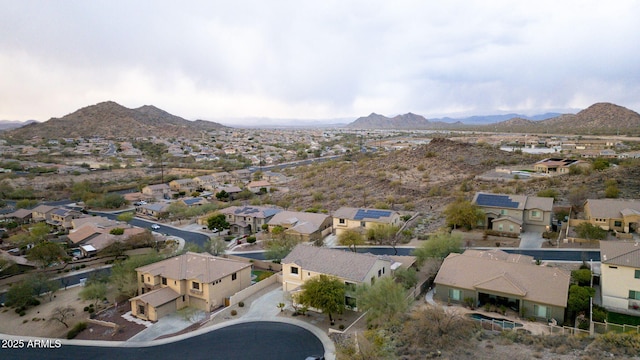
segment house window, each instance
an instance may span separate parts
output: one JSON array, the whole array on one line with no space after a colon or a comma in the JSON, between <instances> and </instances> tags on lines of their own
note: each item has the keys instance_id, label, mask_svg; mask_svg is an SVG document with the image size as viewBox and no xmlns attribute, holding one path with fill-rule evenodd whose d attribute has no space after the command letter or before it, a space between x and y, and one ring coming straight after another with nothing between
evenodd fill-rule
<instances>
[{"instance_id":1,"label":"house window","mask_svg":"<svg viewBox=\"0 0 640 360\"><path fill-rule=\"evenodd\" d=\"M512 232L514 231L514 226L513 225L509 225L509 231Z\"/></svg>"},{"instance_id":2,"label":"house window","mask_svg":"<svg viewBox=\"0 0 640 360\"><path fill-rule=\"evenodd\" d=\"M449 289L449 296L450 300L459 301L461 300L462 296L462 291L458 289Z\"/></svg>"},{"instance_id":3,"label":"house window","mask_svg":"<svg viewBox=\"0 0 640 360\"><path fill-rule=\"evenodd\" d=\"M352 292L356 291L356 284L354 283L345 282L345 290L348 292Z\"/></svg>"},{"instance_id":4,"label":"house window","mask_svg":"<svg viewBox=\"0 0 640 360\"><path fill-rule=\"evenodd\" d=\"M231 279L232 277L232 281L236 280L237 278L237 273L233 273Z\"/></svg>"},{"instance_id":5,"label":"house window","mask_svg":"<svg viewBox=\"0 0 640 360\"><path fill-rule=\"evenodd\" d=\"M144 275L141 275L140 278L141 282L144 283Z\"/></svg>"},{"instance_id":6,"label":"house window","mask_svg":"<svg viewBox=\"0 0 640 360\"><path fill-rule=\"evenodd\" d=\"M614 221L614 226L617 227L622 227L622 222L620 221Z\"/></svg>"},{"instance_id":7,"label":"house window","mask_svg":"<svg viewBox=\"0 0 640 360\"><path fill-rule=\"evenodd\" d=\"M366 227L366 222L365 221L361 221L360 224L361 227Z\"/></svg>"},{"instance_id":8,"label":"house window","mask_svg":"<svg viewBox=\"0 0 640 360\"><path fill-rule=\"evenodd\" d=\"M503 224L499 224L498 226L498 230L501 231L503 231Z\"/></svg>"},{"instance_id":9,"label":"house window","mask_svg":"<svg viewBox=\"0 0 640 360\"><path fill-rule=\"evenodd\" d=\"M531 213L531 217L534 218L540 218L541 216L541 212L537 210L532 210Z\"/></svg>"},{"instance_id":10,"label":"house window","mask_svg":"<svg viewBox=\"0 0 640 360\"><path fill-rule=\"evenodd\" d=\"M640 300L640 291L629 290L629 299L636 300Z\"/></svg>"},{"instance_id":11,"label":"house window","mask_svg":"<svg viewBox=\"0 0 640 360\"><path fill-rule=\"evenodd\" d=\"M381 277L382 273L382 271L380 268L378 271L378 277Z\"/></svg>"},{"instance_id":12,"label":"house window","mask_svg":"<svg viewBox=\"0 0 640 360\"><path fill-rule=\"evenodd\" d=\"M197 282L192 282L192 289L199 290L200 288L200 284Z\"/></svg>"},{"instance_id":13,"label":"house window","mask_svg":"<svg viewBox=\"0 0 640 360\"><path fill-rule=\"evenodd\" d=\"M167 285L167 279L164 277L162 277L161 280L162 285Z\"/></svg>"},{"instance_id":14,"label":"house window","mask_svg":"<svg viewBox=\"0 0 640 360\"><path fill-rule=\"evenodd\" d=\"M147 280L150 284L151 280L150 282L150 277L147 277Z\"/></svg>"},{"instance_id":15,"label":"house window","mask_svg":"<svg viewBox=\"0 0 640 360\"><path fill-rule=\"evenodd\" d=\"M341 219L343 218L339 219L339 224L345 224L345 219Z\"/></svg>"},{"instance_id":16,"label":"house window","mask_svg":"<svg viewBox=\"0 0 640 360\"><path fill-rule=\"evenodd\" d=\"M619 267L615 266L607 266L611 269L616 269Z\"/></svg>"},{"instance_id":17,"label":"house window","mask_svg":"<svg viewBox=\"0 0 640 360\"><path fill-rule=\"evenodd\" d=\"M504 209L502 209L501 211L500 209L500 214L503 215L508 215L508 211Z\"/></svg>"},{"instance_id":18,"label":"house window","mask_svg":"<svg viewBox=\"0 0 640 360\"><path fill-rule=\"evenodd\" d=\"M145 313L145 309L144 305L138 305L138 314L144 315Z\"/></svg>"},{"instance_id":19,"label":"house window","mask_svg":"<svg viewBox=\"0 0 640 360\"><path fill-rule=\"evenodd\" d=\"M291 274L296 274L296 276L299 272L299 271L298 267L293 267L292 265L291 270Z\"/></svg>"},{"instance_id":20,"label":"house window","mask_svg":"<svg viewBox=\"0 0 640 360\"><path fill-rule=\"evenodd\" d=\"M634 277L636 279L640 279L640 270L635 270Z\"/></svg>"},{"instance_id":21,"label":"house window","mask_svg":"<svg viewBox=\"0 0 640 360\"><path fill-rule=\"evenodd\" d=\"M538 305L534 305L534 316L542 318L547 318L548 310L547 306Z\"/></svg>"}]
</instances>

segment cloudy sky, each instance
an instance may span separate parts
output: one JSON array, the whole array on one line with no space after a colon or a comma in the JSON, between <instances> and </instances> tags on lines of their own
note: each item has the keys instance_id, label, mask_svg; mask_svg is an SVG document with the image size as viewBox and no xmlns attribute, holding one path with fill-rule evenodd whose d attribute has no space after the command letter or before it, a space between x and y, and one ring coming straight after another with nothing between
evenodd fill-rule
<instances>
[{"instance_id":1,"label":"cloudy sky","mask_svg":"<svg viewBox=\"0 0 640 360\"><path fill-rule=\"evenodd\" d=\"M490 1L181 1L62 1L0 0L0 120L45 120L66 115L82 107L110 100L130 108L151 104L188 120L201 119L232 123L243 117L302 119L356 118L374 112L390 116L413 111L426 117L480 115L516 112L528 115L550 111L580 110L598 102L612 102L640 112L640 1Z\"/></svg>"}]
</instances>

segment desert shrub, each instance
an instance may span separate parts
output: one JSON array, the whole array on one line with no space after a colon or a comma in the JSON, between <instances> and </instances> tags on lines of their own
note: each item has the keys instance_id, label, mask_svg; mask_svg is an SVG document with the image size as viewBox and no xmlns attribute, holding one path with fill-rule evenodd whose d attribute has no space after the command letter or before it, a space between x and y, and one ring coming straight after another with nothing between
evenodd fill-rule
<instances>
[{"instance_id":1,"label":"desert shrub","mask_svg":"<svg viewBox=\"0 0 640 360\"><path fill-rule=\"evenodd\" d=\"M250 236L246 238L247 242L247 243L251 244L256 242L256 237L254 236Z\"/></svg>"},{"instance_id":2,"label":"desert shrub","mask_svg":"<svg viewBox=\"0 0 640 360\"><path fill-rule=\"evenodd\" d=\"M67 339L72 339L76 337L79 333L86 329L87 325L85 322L79 322L70 330L68 331L67 335Z\"/></svg>"},{"instance_id":3,"label":"desert shrub","mask_svg":"<svg viewBox=\"0 0 640 360\"><path fill-rule=\"evenodd\" d=\"M238 304L239 307L244 307L244 305L245 305L243 301L240 301Z\"/></svg>"},{"instance_id":4,"label":"desert shrub","mask_svg":"<svg viewBox=\"0 0 640 360\"><path fill-rule=\"evenodd\" d=\"M235 310L231 310L230 314L233 316L236 316L237 315L237 311Z\"/></svg>"},{"instance_id":5,"label":"desert shrub","mask_svg":"<svg viewBox=\"0 0 640 360\"><path fill-rule=\"evenodd\" d=\"M637 355L640 351L640 334L608 332L596 338L594 345L605 351L620 355Z\"/></svg>"}]
</instances>

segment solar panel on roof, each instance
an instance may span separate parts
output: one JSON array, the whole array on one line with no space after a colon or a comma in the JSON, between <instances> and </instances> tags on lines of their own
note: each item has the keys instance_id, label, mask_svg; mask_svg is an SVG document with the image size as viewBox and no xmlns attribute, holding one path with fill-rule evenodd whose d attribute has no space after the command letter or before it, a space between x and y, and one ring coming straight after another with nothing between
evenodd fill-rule
<instances>
[{"instance_id":1,"label":"solar panel on roof","mask_svg":"<svg viewBox=\"0 0 640 360\"><path fill-rule=\"evenodd\" d=\"M510 199L510 197L506 195L486 194L479 194L476 200L477 205L484 206L502 207L509 208L519 208L519 202L516 202Z\"/></svg>"},{"instance_id":2,"label":"solar panel on roof","mask_svg":"<svg viewBox=\"0 0 640 360\"><path fill-rule=\"evenodd\" d=\"M365 218L379 219L379 218L383 217L387 217L391 215L391 211L379 210L370 210L358 209L354 217L354 220L361 220Z\"/></svg>"}]
</instances>

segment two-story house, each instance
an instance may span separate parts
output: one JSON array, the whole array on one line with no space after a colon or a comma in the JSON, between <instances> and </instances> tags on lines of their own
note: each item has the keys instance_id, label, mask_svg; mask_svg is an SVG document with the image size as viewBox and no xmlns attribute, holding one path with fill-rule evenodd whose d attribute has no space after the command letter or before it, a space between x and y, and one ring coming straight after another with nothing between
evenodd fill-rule
<instances>
[{"instance_id":1,"label":"two-story house","mask_svg":"<svg viewBox=\"0 0 640 360\"><path fill-rule=\"evenodd\" d=\"M631 314L635 316L640 316L640 243L636 242L614 241L600 241L601 264L600 287L601 287L602 305L609 310L617 312Z\"/></svg>"},{"instance_id":2,"label":"two-story house","mask_svg":"<svg viewBox=\"0 0 640 360\"><path fill-rule=\"evenodd\" d=\"M356 229L364 232L368 229L383 225L399 226L401 222L399 213L391 210L361 208L341 207L333 213L333 227L336 235L340 236L341 233L348 229Z\"/></svg>"},{"instance_id":3,"label":"two-story house","mask_svg":"<svg viewBox=\"0 0 640 360\"><path fill-rule=\"evenodd\" d=\"M294 292L299 291L301 286L309 279L322 274L336 277L346 284L345 305L352 309L357 310L356 286L362 284L373 285L378 278L391 275L394 261L387 257L357 253L342 250L299 244L282 260L283 292Z\"/></svg>"},{"instance_id":4,"label":"two-story house","mask_svg":"<svg viewBox=\"0 0 640 360\"><path fill-rule=\"evenodd\" d=\"M206 312L210 312L219 307L225 306L225 299L250 286L251 282L251 264L244 262L218 257L205 253L188 253L141 267L136 269L138 281L138 290L140 295L130 299L132 315L142 319L156 321L163 316L185 307L189 306Z\"/></svg>"},{"instance_id":5,"label":"two-story house","mask_svg":"<svg viewBox=\"0 0 640 360\"><path fill-rule=\"evenodd\" d=\"M250 234L258 231L271 220L273 216L282 211L281 209L258 206L233 206L219 210L219 213L224 214L228 223L231 225L229 230L231 234Z\"/></svg>"},{"instance_id":6,"label":"two-story house","mask_svg":"<svg viewBox=\"0 0 640 360\"><path fill-rule=\"evenodd\" d=\"M46 221L50 221L51 217L50 213L56 208L52 206L46 205L40 205L31 210L32 214L32 221L35 222Z\"/></svg>"},{"instance_id":7,"label":"two-story house","mask_svg":"<svg viewBox=\"0 0 640 360\"><path fill-rule=\"evenodd\" d=\"M46 222L52 225L67 228L73 228L72 221L71 220L86 216L84 214L78 211L69 209L61 208L56 208L49 212L49 220Z\"/></svg>"},{"instance_id":8,"label":"two-story house","mask_svg":"<svg viewBox=\"0 0 640 360\"><path fill-rule=\"evenodd\" d=\"M165 184L157 184L153 185L148 185L142 188L141 193L142 191L142 194L150 197L162 199L163 197L164 199L166 194L169 194L170 190L170 189L169 185Z\"/></svg>"},{"instance_id":9,"label":"two-story house","mask_svg":"<svg viewBox=\"0 0 640 360\"><path fill-rule=\"evenodd\" d=\"M210 191L214 190L216 185L217 185L216 177L212 175L201 175L203 176L198 176L193 179L196 184L198 189L201 190L205 190Z\"/></svg>"},{"instance_id":10,"label":"two-story house","mask_svg":"<svg viewBox=\"0 0 640 360\"><path fill-rule=\"evenodd\" d=\"M198 186L194 180L192 179L179 179L169 182L169 186L171 190L171 191L178 192L184 192L188 194L189 194L194 191L197 190Z\"/></svg>"},{"instance_id":11,"label":"two-story house","mask_svg":"<svg viewBox=\"0 0 640 360\"><path fill-rule=\"evenodd\" d=\"M541 233L549 230L552 219L553 198L505 194L496 194L477 192L472 201L485 215L483 223L486 229L515 234L519 234L522 232L537 232Z\"/></svg>"},{"instance_id":12,"label":"two-story house","mask_svg":"<svg viewBox=\"0 0 640 360\"><path fill-rule=\"evenodd\" d=\"M302 241L316 241L321 239L332 232L332 217L326 214L303 212L283 211L274 215L268 223L269 233L277 226L283 227L285 234L295 237Z\"/></svg>"},{"instance_id":13,"label":"two-story house","mask_svg":"<svg viewBox=\"0 0 640 360\"><path fill-rule=\"evenodd\" d=\"M587 199L584 205L584 210L585 218L592 224L600 227L605 230L612 230L627 233L640 231L640 200L630 199Z\"/></svg>"}]
</instances>

